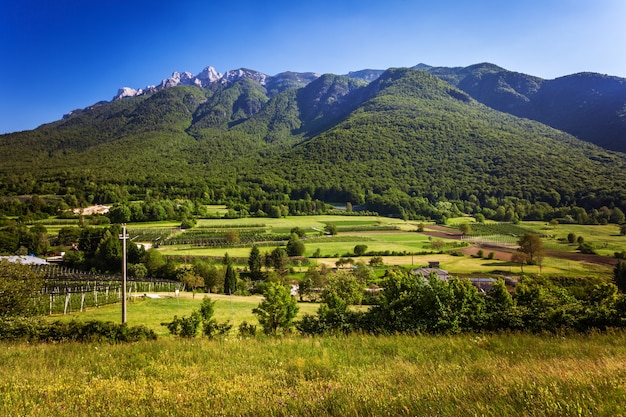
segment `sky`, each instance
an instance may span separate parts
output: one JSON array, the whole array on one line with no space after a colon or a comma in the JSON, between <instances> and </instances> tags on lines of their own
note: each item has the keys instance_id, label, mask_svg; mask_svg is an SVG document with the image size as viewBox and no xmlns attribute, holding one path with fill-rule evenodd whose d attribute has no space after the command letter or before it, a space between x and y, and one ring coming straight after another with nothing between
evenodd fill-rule
<instances>
[{"instance_id":1,"label":"sky","mask_svg":"<svg viewBox=\"0 0 626 417\"><path fill-rule=\"evenodd\" d=\"M585 71L597 72L626 78L626 0L380 0L238 1L188 0L179 2L155 0L0 0L0 133L33 129L42 124L58 120L70 111L112 98L120 87L141 88L159 83L176 71L197 74L211 65L220 73L239 68L248 68L272 75L286 71L346 74L351 71L413 66L422 63L434 66L462 67L487 61L507 69L549 79Z\"/></svg>"}]
</instances>

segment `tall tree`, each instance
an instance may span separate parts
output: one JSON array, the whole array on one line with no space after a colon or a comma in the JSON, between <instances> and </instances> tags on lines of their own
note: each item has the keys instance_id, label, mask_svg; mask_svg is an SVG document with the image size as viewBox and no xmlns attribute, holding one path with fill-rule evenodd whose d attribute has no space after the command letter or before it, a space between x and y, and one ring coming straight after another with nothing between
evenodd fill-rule
<instances>
[{"instance_id":1,"label":"tall tree","mask_svg":"<svg viewBox=\"0 0 626 417\"><path fill-rule=\"evenodd\" d=\"M226 267L224 282L224 294L232 294L236 292L237 278L237 274L230 262Z\"/></svg>"},{"instance_id":2,"label":"tall tree","mask_svg":"<svg viewBox=\"0 0 626 417\"><path fill-rule=\"evenodd\" d=\"M43 286L43 279L42 275L37 273L29 266L18 263L12 263L4 259L0 261L0 316L29 316L37 313L33 299L41 290Z\"/></svg>"},{"instance_id":3,"label":"tall tree","mask_svg":"<svg viewBox=\"0 0 626 417\"><path fill-rule=\"evenodd\" d=\"M530 264L537 264L541 266L544 255L544 250L543 243L541 239L538 234L532 233L526 233L519 239L518 243L520 247L519 251L527 255L527 262Z\"/></svg>"},{"instance_id":4,"label":"tall tree","mask_svg":"<svg viewBox=\"0 0 626 417\"><path fill-rule=\"evenodd\" d=\"M260 280L263 278L262 269L262 257L259 249L257 245L253 245L251 249L250 254L248 260L248 264L250 272L250 278L254 281Z\"/></svg>"}]
</instances>

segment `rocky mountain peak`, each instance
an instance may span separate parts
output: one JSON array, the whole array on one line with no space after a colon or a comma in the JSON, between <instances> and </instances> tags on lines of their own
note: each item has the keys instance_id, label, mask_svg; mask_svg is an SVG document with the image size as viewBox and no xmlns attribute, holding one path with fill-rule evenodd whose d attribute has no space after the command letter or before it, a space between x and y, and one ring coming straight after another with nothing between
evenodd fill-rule
<instances>
[{"instance_id":1,"label":"rocky mountain peak","mask_svg":"<svg viewBox=\"0 0 626 417\"><path fill-rule=\"evenodd\" d=\"M223 75L216 71L214 67L208 65L203 71L196 76L198 80L200 80L203 86L205 87L212 83L219 81Z\"/></svg>"},{"instance_id":2,"label":"rocky mountain peak","mask_svg":"<svg viewBox=\"0 0 626 417\"><path fill-rule=\"evenodd\" d=\"M262 85L266 85L272 77L260 72L243 68L228 71L223 75L218 72L211 66L206 66L199 74L195 75L189 72L173 72L171 77L162 80L160 84L156 86L148 86L142 89L136 89L129 87L123 87L119 89L113 100L118 100L128 97L132 97L157 92L162 90L180 85L193 85L206 88L212 84L220 82L226 84L235 82L242 79L247 78L257 82Z\"/></svg>"},{"instance_id":3,"label":"rocky mountain peak","mask_svg":"<svg viewBox=\"0 0 626 417\"><path fill-rule=\"evenodd\" d=\"M244 78L247 78L257 82L262 85L266 85L268 79L267 75L260 72L243 68L239 68L241 69L227 71L224 75L223 80L226 82L234 82Z\"/></svg>"}]
</instances>

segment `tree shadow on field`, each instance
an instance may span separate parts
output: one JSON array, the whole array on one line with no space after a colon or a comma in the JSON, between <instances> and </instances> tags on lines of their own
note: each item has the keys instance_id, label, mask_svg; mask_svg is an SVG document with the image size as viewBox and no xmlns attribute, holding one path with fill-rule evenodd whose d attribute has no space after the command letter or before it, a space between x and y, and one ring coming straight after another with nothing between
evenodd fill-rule
<instances>
[{"instance_id":1,"label":"tree shadow on field","mask_svg":"<svg viewBox=\"0 0 626 417\"><path fill-rule=\"evenodd\" d=\"M502 267L506 267L519 266L519 264L511 262L505 261L495 261L497 262L493 262L485 263L484 266Z\"/></svg>"}]
</instances>

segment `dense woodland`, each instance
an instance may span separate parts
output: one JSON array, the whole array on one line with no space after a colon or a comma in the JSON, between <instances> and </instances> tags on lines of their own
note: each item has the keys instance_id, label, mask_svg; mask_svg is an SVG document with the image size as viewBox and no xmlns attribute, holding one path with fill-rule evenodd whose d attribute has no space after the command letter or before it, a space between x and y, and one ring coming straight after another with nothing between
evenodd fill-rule
<instances>
[{"instance_id":1,"label":"dense woodland","mask_svg":"<svg viewBox=\"0 0 626 417\"><path fill-rule=\"evenodd\" d=\"M369 84L348 77L324 75L301 87L267 89L253 80L244 79L206 89L187 86L174 87L153 94L98 104L32 131L0 136L0 215L9 216L60 215L68 208L97 203L118 203L134 210L135 200L167 207L167 201L185 201L194 206L211 203L226 204L240 216L269 214L277 208L284 214L304 214L323 211L323 202L341 202L384 215L441 221L462 213L479 214L487 218L506 221L558 219L563 222L588 223L621 222L626 205L626 156L582 141L540 123L498 112L474 100L469 94L420 69L390 69ZM180 218L178 213L146 208L132 219Z\"/></svg>"}]
</instances>

